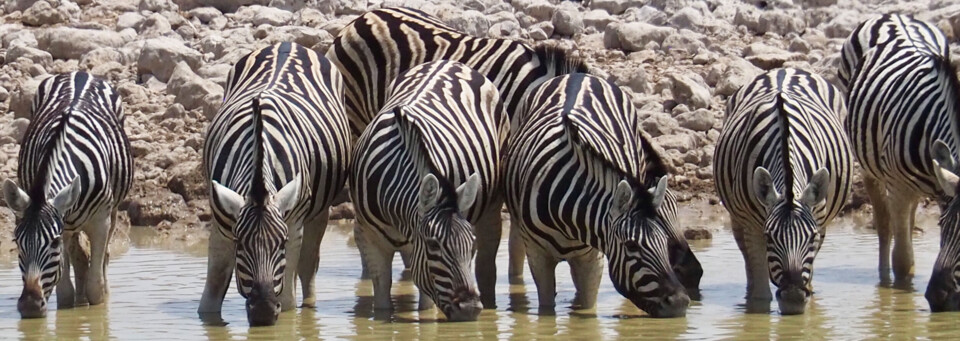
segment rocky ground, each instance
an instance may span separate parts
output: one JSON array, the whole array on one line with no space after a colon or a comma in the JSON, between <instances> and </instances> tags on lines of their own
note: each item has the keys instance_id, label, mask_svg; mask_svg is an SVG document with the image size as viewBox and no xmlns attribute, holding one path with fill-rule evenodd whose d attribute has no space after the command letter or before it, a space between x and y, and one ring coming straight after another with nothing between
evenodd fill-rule
<instances>
[{"instance_id":1,"label":"rocky ground","mask_svg":"<svg viewBox=\"0 0 960 341\"><path fill-rule=\"evenodd\" d=\"M136 162L136 183L123 208L131 224L155 227L161 234L188 241L203 239L210 219L200 167L203 131L219 106L227 73L238 58L257 48L282 41L294 41L324 54L341 28L366 10L402 5L432 13L454 27L477 36L517 39L533 44L547 43L562 45L607 74L631 94L649 132L664 151L673 172L671 188L678 190L682 201L701 200L716 204L712 181L712 159L727 99L737 88L765 70L783 66L806 68L835 82L840 46L859 22L879 13L908 13L937 24L952 40L960 34L960 1L946 0L899 1L867 0L598 0L578 2L551 0L409 0L75 0L7 0L0 10L0 65L0 179L16 177L18 143L29 121L30 102L40 81L53 74L82 69L109 80L122 95L127 116L126 125ZM9 235L13 218L9 210L0 209L0 251L12 250ZM350 216L348 205L336 208L335 215ZM864 202L861 194L850 204L855 209Z\"/></svg>"}]
</instances>

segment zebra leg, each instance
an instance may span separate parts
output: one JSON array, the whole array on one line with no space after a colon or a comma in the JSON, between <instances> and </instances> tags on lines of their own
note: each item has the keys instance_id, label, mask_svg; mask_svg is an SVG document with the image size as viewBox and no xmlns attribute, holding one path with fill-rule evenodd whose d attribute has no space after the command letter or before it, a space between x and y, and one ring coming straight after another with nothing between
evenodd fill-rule
<instances>
[{"instance_id":1,"label":"zebra leg","mask_svg":"<svg viewBox=\"0 0 960 341\"><path fill-rule=\"evenodd\" d=\"M511 215L511 220L508 245L509 256L508 275L510 284L523 284L523 267L525 260L525 248L522 235L514 220Z\"/></svg>"},{"instance_id":2,"label":"zebra leg","mask_svg":"<svg viewBox=\"0 0 960 341\"><path fill-rule=\"evenodd\" d=\"M903 203L902 205L898 205L891 211L891 223L893 224L894 236L894 243L892 259L894 278L895 282L909 281L914 276L914 257L912 243L912 234L915 211L919 201L915 195L902 194L896 195L893 192L888 199L897 198L897 202Z\"/></svg>"},{"instance_id":3,"label":"zebra leg","mask_svg":"<svg viewBox=\"0 0 960 341\"><path fill-rule=\"evenodd\" d=\"M61 260L61 276L57 284L56 289L58 309L65 309L75 307L76 301L75 292L70 273L71 267L71 259L73 258L72 245L76 242L71 239L75 238L75 233L65 231L61 237L63 242ZM80 278L80 273L75 276Z\"/></svg>"},{"instance_id":4,"label":"zebra leg","mask_svg":"<svg viewBox=\"0 0 960 341\"><path fill-rule=\"evenodd\" d=\"M864 175L864 183L869 199L874 209L873 218L874 227L876 228L879 241L879 271L882 282L889 282L890 263L891 259L891 247L892 233L890 225L890 214L885 186L881 181L871 176Z\"/></svg>"},{"instance_id":5,"label":"zebra leg","mask_svg":"<svg viewBox=\"0 0 960 341\"><path fill-rule=\"evenodd\" d=\"M302 221L291 225L290 233L288 233L288 240L286 246L286 265L284 269L283 280L283 288L279 296L281 307L281 312L288 311L296 308L297 276L304 235L304 226Z\"/></svg>"},{"instance_id":6,"label":"zebra leg","mask_svg":"<svg viewBox=\"0 0 960 341\"><path fill-rule=\"evenodd\" d=\"M541 310L551 310L555 307L556 289L555 269L560 260L554 257L546 250L535 243L526 243L525 239L527 261L536 286L538 294L539 306Z\"/></svg>"},{"instance_id":7,"label":"zebra leg","mask_svg":"<svg viewBox=\"0 0 960 341\"><path fill-rule=\"evenodd\" d=\"M98 221L94 221L85 231L88 236L90 243L90 263L88 276L86 279L86 295L90 305L95 305L103 303L105 299L104 284L105 286L104 261L108 242L109 230L109 217L106 216Z\"/></svg>"},{"instance_id":8,"label":"zebra leg","mask_svg":"<svg viewBox=\"0 0 960 341\"><path fill-rule=\"evenodd\" d=\"M476 279L481 298L481 303L485 309L492 309L496 308L496 280L497 276L496 265L496 258L501 238L502 230L502 222L500 214L501 205L489 210L480 218L476 227L477 252L475 268Z\"/></svg>"},{"instance_id":9,"label":"zebra leg","mask_svg":"<svg viewBox=\"0 0 960 341\"><path fill-rule=\"evenodd\" d=\"M603 255L596 249L592 249L585 254L570 258L568 261L572 277L576 291L574 302L574 306L578 309L588 309L593 308L596 304L599 286L602 279L603 266Z\"/></svg>"},{"instance_id":10,"label":"zebra leg","mask_svg":"<svg viewBox=\"0 0 960 341\"><path fill-rule=\"evenodd\" d=\"M745 261L747 280L747 300L751 301L768 304L773 299L770 290L769 265L767 261L766 252L766 241L763 235L762 229L759 227L750 228L748 224L737 221L731 217L735 239L744 257Z\"/></svg>"},{"instance_id":11,"label":"zebra leg","mask_svg":"<svg viewBox=\"0 0 960 341\"><path fill-rule=\"evenodd\" d=\"M70 251L71 266L74 268L75 282L74 292L76 305L88 305L89 303L86 294L87 280L89 272L89 240L85 233L81 233L79 228L70 239L73 242L69 245Z\"/></svg>"},{"instance_id":12,"label":"zebra leg","mask_svg":"<svg viewBox=\"0 0 960 341\"><path fill-rule=\"evenodd\" d=\"M236 262L236 245L234 241L228 238L221 233L219 224L214 221L209 238L208 251L208 267L204 290L202 294L198 311L202 319L204 314L213 313L220 313L223 300L227 290L229 287Z\"/></svg>"},{"instance_id":13,"label":"zebra leg","mask_svg":"<svg viewBox=\"0 0 960 341\"><path fill-rule=\"evenodd\" d=\"M316 217L311 221L304 224L304 232L303 243L301 247L301 252L298 274L302 285L303 297L302 307L316 308L316 299L314 283L318 269L320 246L323 236L326 230L329 214L329 210L323 210L321 214Z\"/></svg>"},{"instance_id":14,"label":"zebra leg","mask_svg":"<svg viewBox=\"0 0 960 341\"><path fill-rule=\"evenodd\" d=\"M391 284L392 286L391 268L395 251L391 244L371 226L362 226L358 220L355 226L355 237L364 239L362 243L357 243L361 252L367 260L368 270L374 289L374 308L378 310L387 310L392 309L392 304L390 294Z\"/></svg>"}]
</instances>

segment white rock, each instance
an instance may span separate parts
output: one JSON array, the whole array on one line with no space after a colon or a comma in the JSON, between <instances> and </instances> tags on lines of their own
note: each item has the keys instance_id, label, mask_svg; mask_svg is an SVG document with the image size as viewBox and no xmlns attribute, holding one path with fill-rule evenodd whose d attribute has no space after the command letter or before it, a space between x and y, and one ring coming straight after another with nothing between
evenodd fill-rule
<instances>
[{"instance_id":1,"label":"white rock","mask_svg":"<svg viewBox=\"0 0 960 341\"><path fill-rule=\"evenodd\" d=\"M594 0L590 2L590 8L604 10L609 13L614 15L618 15L623 13L627 8L628 2L625 0Z\"/></svg>"},{"instance_id":2,"label":"white rock","mask_svg":"<svg viewBox=\"0 0 960 341\"><path fill-rule=\"evenodd\" d=\"M678 103L685 104L693 108L709 108L712 102L710 91L703 80L701 76L691 73L686 73L682 74L676 73L669 76L673 81L673 85L671 91Z\"/></svg>"},{"instance_id":3,"label":"white rock","mask_svg":"<svg viewBox=\"0 0 960 341\"><path fill-rule=\"evenodd\" d=\"M132 60L126 60L122 54L116 49L107 47L108 48L102 48L89 52L82 57L79 65L87 69L92 69L98 65L110 62L122 63L133 62Z\"/></svg>"},{"instance_id":4,"label":"white rock","mask_svg":"<svg viewBox=\"0 0 960 341\"><path fill-rule=\"evenodd\" d=\"M309 48L318 44L323 41L331 41L335 38L326 31L312 27L292 26L286 26L282 27L278 27L264 40L272 44L282 42L293 42Z\"/></svg>"},{"instance_id":5,"label":"white rock","mask_svg":"<svg viewBox=\"0 0 960 341\"><path fill-rule=\"evenodd\" d=\"M860 16L852 12L848 13L844 13L844 15L838 15L828 22L821 26L825 35L830 38L839 38L846 39L852 32L862 21Z\"/></svg>"},{"instance_id":6,"label":"white rock","mask_svg":"<svg viewBox=\"0 0 960 341\"><path fill-rule=\"evenodd\" d=\"M706 109L698 109L694 111L681 114L677 116L677 120L680 126L695 131L701 131L706 132L713 128L714 125L717 120L712 112Z\"/></svg>"},{"instance_id":7,"label":"white rock","mask_svg":"<svg viewBox=\"0 0 960 341\"><path fill-rule=\"evenodd\" d=\"M644 6L640 7L633 7L626 10L622 16L623 22L640 22L658 26L663 26L667 24L667 15L658 9L650 6Z\"/></svg>"},{"instance_id":8,"label":"white rock","mask_svg":"<svg viewBox=\"0 0 960 341\"><path fill-rule=\"evenodd\" d=\"M12 46L17 44L32 47L37 47L38 43L36 38L32 32L28 30L18 30L6 34L2 34L2 46L5 48L9 48Z\"/></svg>"},{"instance_id":9,"label":"white rock","mask_svg":"<svg viewBox=\"0 0 960 341\"><path fill-rule=\"evenodd\" d=\"M763 71L745 60L738 58L732 58L730 61L726 62L727 68L718 82L716 88L716 94L723 96L731 96L742 86L752 81L757 76Z\"/></svg>"},{"instance_id":10,"label":"white rock","mask_svg":"<svg viewBox=\"0 0 960 341\"><path fill-rule=\"evenodd\" d=\"M257 5L244 7L237 11L235 16L239 22L250 24L254 26L259 26L265 24L277 27L285 25L293 19L293 13L285 10Z\"/></svg>"},{"instance_id":11,"label":"white rock","mask_svg":"<svg viewBox=\"0 0 960 341\"><path fill-rule=\"evenodd\" d=\"M652 112L642 123L643 130L654 137L671 134L679 127L679 122L669 114L661 112Z\"/></svg>"},{"instance_id":12,"label":"white rock","mask_svg":"<svg viewBox=\"0 0 960 341\"><path fill-rule=\"evenodd\" d=\"M11 100L9 110L14 112L14 118L29 118L31 114L31 106L39 85L45 77L40 77L38 78L32 78L20 83L18 87L11 93Z\"/></svg>"},{"instance_id":13,"label":"white rock","mask_svg":"<svg viewBox=\"0 0 960 341\"><path fill-rule=\"evenodd\" d=\"M694 149L697 148L697 141L689 135L681 133L682 134L670 135L666 135L655 137L653 139L655 143L666 151L674 150L682 154Z\"/></svg>"},{"instance_id":14,"label":"white rock","mask_svg":"<svg viewBox=\"0 0 960 341\"><path fill-rule=\"evenodd\" d=\"M30 122L30 119L21 117L15 119L10 123L11 129L11 137L18 141L22 141L23 137L26 132Z\"/></svg>"},{"instance_id":15,"label":"white rock","mask_svg":"<svg viewBox=\"0 0 960 341\"><path fill-rule=\"evenodd\" d=\"M518 22L512 22L507 21L498 23L492 25L489 30L488 33L491 38L514 38L518 37L522 29Z\"/></svg>"},{"instance_id":16,"label":"white rock","mask_svg":"<svg viewBox=\"0 0 960 341\"><path fill-rule=\"evenodd\" d=\"M5 60L10 61L14 61L20 58L26 58L32 61L33 63L43 65L52 65L53 58L51 54L45 51L31 47L25 46L26 45L15 44L5 52Z\"/></svg>"},{"instance_id":17,"label":"white rock","mask_svg":"<svg viewBox=\"0 0 960 341\"><path fill-rule=\"evenodd\" d=\"M119 15L117 19L116 28L117 31L121 31L128 28L133 28L135 29L141 26L141 25L146 18L138 13L136 12L126 12Z\"/></svg>"},{"instance_id":18,"label":"white rock","mask_svg":"<svg viewBox=\"0 0 960 341\"><path fill-rule=\"evenodd\" d=\"M180 62L176 66L166 87L166 92L175 96L175 102L181 104L187 110L191 110L202 107L204 98L208 95L215 94L222 96L223 92L223 88L213 82L200 77L192 71L192 67L185 62Z\"/></svg>"},{"instance_id":19,"label":"white rock","mask_svg":"<svg viewBox=\"0 0 960 341\"><path fill-rule=\"evenodd\" d=\"M242 6L247 6L256 4L259 5L268 5L276 0L173 0L173 2L179 6L181 10L186 11L200 7L214 7L224 13L230 13L235 12Z\"/></svg>"},{"instance_id":20,"label":"white rock","mask_svg":"<svg viewBox=\"0 0 960 341\"><path fill-rule=\"evenodd\" d=\"M664 40L661 45L661 49L665 52L677 53L678 52L684 52L691 55L699 53L706 50L705 44L702 41L707 39L701 34L685 29L681 29L678 33L672 34L665 39Z\"/></svg>"},{"instance_id":21,"label":"white rock","mask_svg":"<svg viewBox=\"0 0 960 341\"><path fill-rule=\"evenodd\" d=\"M138 11L149 11L153 12L170 11L178 11L179 6L169 0L141 0L138 7Z\"/></svg>"},{"instance_id":22,"label":"white rock","mask_svg":"<svg viewBox=\"0 0 960 341\"><path fill-rule=\"evenodd\" d=\"M555 33L565 36L572 36L583 32L584 26L583 16L580 12L576 5L571 2L563 2L561 5L557 7L552 17L552 22L555 28Z\"/></svg>"},{"instance_id":23,"label":"white rock","mask_svg":"<svg viewBox=\"0 0 960 341\"><path fill-rule=\"evenodd\" d=\"M187 18L195 18L203 24L209 24L213 19L224 16L218 9L212 7L200 7L190 10L187 14Z\"/></svg>"},{"instance_id":24,"label":"white rock","mask_svg":"<svg viewBox=\"0 0 960 341\"><path fill-rule=\"evenodd\" d=\"M586 27L594 27L599 30L603 30L609 23L614 22L616 18L607 13L605 10L597 9L586 12L583 16L583 22Z\"/></svg>"},{"instance_id":25,"label":"white rock","mask_svg":"<svg viewBox=\"0 0 960 341\"><path fill-rule=\"evenodd\" d=\"M532 26L528 29L528 33L531 39L538 40L545 40L551 37L554 31L554 25L550 22L542 22Z\"/></svg>"},{"instance_id":26,"label":"white rock","mask_svg":"<svg viewBox=\"0 0 960 341\"><path fill-rule=\"evenodd\" d=\"M761 34L770 32L779 34L781 36L785 36L790 33L802 33L806 28L806 24L803 19L802 13L798 13L798 15L794 15L779 11L766 11L760 14L758 23L757 32Z\"/></svg>"},{"instance_id":27,"label":"white rock","mask_svg":"<svg viewBox=\"0 0 960 341\"><path fill-rule=\"evenodd\" d=\"M486 37L486 35L489 31L491 24L486 15L476 10L468 10L453 15L442 17L443 21L455 29L476 37Z\"/></svg>"},{"instance_id":28,"label":"white rock","mask_svg":"<svg viewBox=\"0 0 960 341\"><path fill-rule=\"evenodd\" d=\"M549 2L545 0L534 0L526 4L521 10L525 14L529 15L539 21L549 21L551 20L556 9L554 5Z\"/></svg>"},{"instance_id":29,"label":"white rock","mask_svg":"<svg viewBox=\"0 0 960 341\"><path fill-rule=\"evenodd\" d=\"M755 43L744 48L743 53L744 57L750 62L764 70L769 70L781 67L788 61L797 61L803 59L803 55L798 53L791 53L778 48L766 45L762 43Z\"/></svg>"},{"instance_id":30,"label":"white rock","mask_svg":"<svg viewBox=\"0 0 960 341\"><path fill-rule=\"evenodd\" d=\"M673 26L680 29L693 29L703 24L703 15L697 10L691 7L685 7L676 12L673 16L668 19L668 22Z\"/></svg>"},{"instance_id":31,"label":"white rock","mask_svg":"<svg viewBox=\"0 0 960 341\"><path fill-rule=\"evenodd\" d=\"M344 14L355 15L362 14L367 11L367 0L332 0L337 4L334 6L335 14L340 15L346 15Z\"/></svg>"},{"instance_id":32,"label":"white rock","mask_svg":"<svg viewBox=\"0 0 960 341\"><path fill-rule=\"evenodd\" d=\"M55 59L78 59L88 52L103 47L121 47L127 42L122 35L116 32L99 30L70 28L66 27L58 27L44 30L37 36L38 44L40 49L50 52Z\"/></svg>"},{"instance_id":33,"label":"white rock","mask_svg":"<svg viewBox=\"0 0 960 341\"><path fill-rule=\"evenodd\" d=\"M142 38L165 36L172 34L172 27L170 23L162 14L154 13L145 19L139 26L138 32Z\"/></svg>"},{"instance_id":34,"label":"white rock","mask_svg":"<svg viewBox=\"0 0 960 341\"><path fill-rule=\"evenodd\" d=\"M615 23L608 25L604 33L606 35L615 35L618 46L625 51L630 52L643 50L647 44L652 42L660 44L670 35L676 32L674 28L656 26L640 22L635 22L631 23ZM605 35L604 40L606 46L608 43L608 39ZM613 48L611 45L606 47Z\"/></svg>"},{"instance_id":35,"label":"white rock","mask_svg":"<svg viewBox=\"0 0 960 341\"><path fill-rule=\"evenodd\" d=\"M77 15L71 15L66 4L56 4L56 7L47 1L41 0L36 2L25 11L24 11L21 19L24 24L30 26L39 26L52 25L67 22Z\"/></svg>"},{"instance_id":36,"label":"white rock","mask_svg":"<svg viewBox=\"0 0 960 341\"><path fill-rule=\"evenodd\" d=\"M185 62L192 69L199 68L202 56L199 52L184 45L181 41L171 38L160 37L146 40L140 55L138 62L138 74L153 74L159 81L164 82L168 81L175 68L181 62Z\"/></svg>"},{"instance_id":37,"label":"white rock","mask_svg":"<svg viewBox=\"0 0 960 341\"><path fill-rule=\"evenodd\" d=\"M621 71L614 74L617 80L616 83L621 86L625 86L637 93L649 93L653 91L649 84L647 75L645 71L642 67L636 67L627 69L617 68Z\"/></svg>"},{"instance_id":38,"label":"white rock","mask_svg":"<svg viewBox=\"0 0 960 341\"><path fill-rule=\"evenodd\" d=\"M212 81L216 83L222 87L226 87L226 83L229 72L234 68L228 64L207 64L197 69L197 75L204 78Z\"/></svg>"}]
</instances>

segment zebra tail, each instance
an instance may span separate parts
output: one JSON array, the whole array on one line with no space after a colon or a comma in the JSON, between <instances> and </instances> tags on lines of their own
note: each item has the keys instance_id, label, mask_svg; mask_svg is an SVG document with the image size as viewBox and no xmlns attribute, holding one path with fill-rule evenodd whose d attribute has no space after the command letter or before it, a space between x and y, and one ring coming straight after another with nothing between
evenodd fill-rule
<instances>
[{"instance_id":1,"label":"zebra tail","mask_svg":"<svg viewBox=\"0 0 960 341\"><path fill-rule=\"evenodd\" d=\"M258 94L252 99L251 104L253 119L253 137L254 141L253 148L253 174L251 192L251 196L256 203L263 204L267 196L268 192L266 188L263 167L264 169L264 158L265 148L263 134L264 129L263 124L263 118L261 110L261 102Z\"/></svg>"},{"instance_id":2,"label":"zebra tail","mask_svg":"<svg viewBox=\"0 0 960 341\"><path fill-rule=\"evenodd\" d=\"M556 46L542 44L533 49L536 55L547 69L549 74L556 76L574 73L591 73L588 65L580 58L570 56L567 50Z\"/></svg>"},{"instance_id":3,"label":"zebra tail","mask_svg":"<svg viewBox=\"0 0 960 341\"><path fill-rule=\"evenodd\" d=\"M790 138L789 123L790 125L788 112L784 109L785 103L784 94L782 91L777 93L775 99L774 110L777 110L777 114L781 129L781 134L780 138L781 146L781 153L784 182L784 188L783 192L784 199L788 202L792 202L794 196L793 189L794 175L792 165L790 161L790 151L789 142Z\"/></svg>"}]
</instances>

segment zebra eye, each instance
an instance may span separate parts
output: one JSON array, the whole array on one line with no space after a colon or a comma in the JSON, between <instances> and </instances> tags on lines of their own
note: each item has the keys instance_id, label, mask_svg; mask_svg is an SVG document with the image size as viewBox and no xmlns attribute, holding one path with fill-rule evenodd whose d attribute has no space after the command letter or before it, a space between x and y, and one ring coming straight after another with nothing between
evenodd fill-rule
<instances>
[{"instance_id":1,"label":"zebra eye","mask_svg":"<svg viewBox=\"0 0 960 341\"><path fill-rule=\"evenodd\" d=\"M625 248L628 252L633 253L640 253L641 249L639 245L636 241L630 240L629 240L624 243Z\"/></svg>"},{"instance_id":2,"label":"zebra eye","mask_svg":"<svg viewBox=\"0 0 960 341\"><path fill-rule=\"evenodd\" d=\"M51 241L50 246L52 248L59 248L61 244L61 238L62 237L58 236Z\"/></svg>"},{"instance_id":3,"label":"zebra eye","mask_svg":"<svg viewBox=\"0 0 960 341\"><path fill-rule=\"evenodd\" d=\"M434 238L427 238L425 241L429 251L437 252L441 250L441 246L438 240Z\"/></svg>"}]
</instances>

